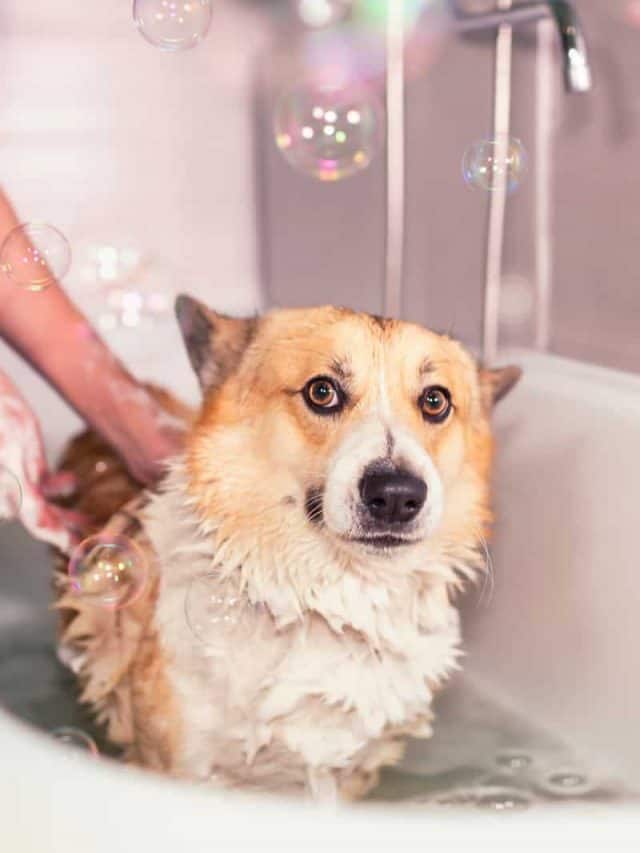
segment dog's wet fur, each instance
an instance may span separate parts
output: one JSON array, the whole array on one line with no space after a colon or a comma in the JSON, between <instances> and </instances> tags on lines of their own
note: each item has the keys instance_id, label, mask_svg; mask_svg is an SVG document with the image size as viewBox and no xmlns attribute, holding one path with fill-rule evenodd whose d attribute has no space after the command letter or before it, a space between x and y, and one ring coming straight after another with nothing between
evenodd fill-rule
<instances>
[{"instance_id":1,"label":"dog's wet fur","mask_svg":"<svg viewBox=\"0 0 640 853\"><path fill-rule=\"evenodd\" d=\"M58 574L58 605L64 611L60 656L75 670L91 703L113 739L126 747L129 759L174 775L235 787L256 787L289 792L310 790L316 797L362 797L375 783L380 767L399 761L405 737L431 734L431 697L457 664L460 631L452 593L483 570L484 539L490 534L489 479L493 445L490 424L491 407L517 382L519 369L483 370L458 342L417 325L331 307L274 311L260 318L228 318L183 295L175 307L190 358L203 390L202 407L189 427L184 453L173 461L167 479L133 513L141 527L131 533L144 549L151 567L146 593L129 608L109 611L87 606ZM116 510L137 491L132 481L118 468L122 492L117 501L110 489L107 511L88 485L81 496L98 525L107 522L108 530L125 523ZM72 444L63 465L82 472L90 463L97 439L85 436ZM219 611L206 610L198 589L210 589Z\"/></svg>"}]
</instances>

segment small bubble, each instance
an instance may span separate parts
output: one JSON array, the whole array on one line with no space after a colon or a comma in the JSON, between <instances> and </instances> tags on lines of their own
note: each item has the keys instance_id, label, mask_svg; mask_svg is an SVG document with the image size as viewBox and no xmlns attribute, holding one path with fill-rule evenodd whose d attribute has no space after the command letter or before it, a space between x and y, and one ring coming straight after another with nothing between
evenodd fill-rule
<instances>
[{"instance_id":1,"label":"small bubble","mask_svg":"<svg viewBox=\"0 0 640 853\"><path fill-rule=\"evenodd\" d=\"M92 738L87 734L79 729L72 727L60 727L51 732L52 737L63 745L71 747L74 749L83 751L94 756L99 754L98 748Z\"/></svg>"},{"instance_id":2,"label":"small bubble","mask_svg":"<svg viewBox=\"0 0 640 853\"><path fill-rule=\"evenodd\" d=\"M133 19L139 31L146 41L163 51L172 52L188 49L198 44L206 35L210 27L212 11L211 0L192 0L173 3L166 0L133 0Z\"/></svg>"},{"instance_id":3,"label":"small bubble","mask_svg":"<svg viewBox=\"0 0 640 853\"><path fill-rule=\"evenodd\" d=\"M592 780L579 768L571 765L567 765L548 772L538 783L540 789L549 794L559 797L569 797L582 796L592 791L594 787Z\"/></svg>"},{"instance_id":4,"label":"small bubble","mask_svg":"<svg viewBox=\"0 0 640 853\"><path fill-rule=\"evenodd\" d=\"M137 600L145 588L148 579L147 562L144 554L137 544L125 536L109 536L105 534L99 534L83 541L73 550L69 563L69 574L73 591L79 597L92 604L117 609L129 606Z\"/></svg>"},{"instance_id":5,"label":"small bubble","mask_svg":"<svg viewBox=\"0 0 640 853\"><path fill-rule=\"evenodd\" d=\"M42 223L26 223L13 228L5 238L0 247L0 270L19 286L27 290L38 292L44 290L56 280L62 279L69 270L71 262L71 250L68 242L62 233L53 226Z\"/></svg>"},{"instance_id":6,"label":"small bubble","mask_svg":"<svg viewBox=\"0 0 640 853\"><path fill-rule=\"evenodd\" d=\"M230 583L223 581L217 573L211 573L193 578L188 589L185 600L185 618L190 631L199 642L214 650L225 642L226 635L236 630L251 608L246 598L240 594Z\"/></svg>"},{"instance_id":7,"label":"small bubble","mask_svg":"<svg viewBox=\"0 0 640 853\"><path fill-rule=\"evenodd\" d=\"M22 503L23 494L20 482L16 476L6 467L0 465L0 522L4 520L15 518L19 513Z\"/></svg>"},{"instance_id":8,"label":"small bubble","mask_svg":"<svg viewBox=\"0 0 640 853\"><path fill-rule=\"evenodd\" d=\"M509 750L505 749L497 754L495 760L496 764L504 771L508 771L512 773L516 773L528 767L532 764L533 760L531 756L519 750L515 749Z\"/></svg>"},{"instance_id":9,"label":"small bubble","mask_svg":"<svg viewBox=\"0 0 640 853\"><path fill-rule=\"evenodd\" d=\"M527 156L523 145L518 139L512 137L505 140L496 139L482 140L471 145L464 154L462 169L464 180L470 186L492 192L498 190L504 181L507 191L513 191L518 187L527 171Z\"/></svg>"},{"instance_id":10,"label":"small bubble","mask_svg":"<svg viewBox=\"0 0 640 853\"><path fill-rule=\"evenodd\" d=\"M349 177L367 168L380 147L383 120L381 107L375 94L363 87L327 88L310 86L297 88L282 95L277 102L274 114L274 133L277 146L289 164L301 172L322 181L333 181Z\"/></svg>"}]
</instances>

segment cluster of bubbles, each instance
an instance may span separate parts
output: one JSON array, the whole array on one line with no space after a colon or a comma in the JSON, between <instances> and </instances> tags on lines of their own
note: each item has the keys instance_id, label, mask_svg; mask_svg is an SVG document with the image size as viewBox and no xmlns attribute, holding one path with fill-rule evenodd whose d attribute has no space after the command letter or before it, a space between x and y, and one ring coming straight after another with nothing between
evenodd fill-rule
<instances>
[{"instance_id":1,"label":"cluster of bubbles","mask_svg":"<svg viewBox=\"0 0 640 853\"><path fill-rule=\"evenodd\" d=\"M44 290L56 280L62 279L69 270L71 263L71 250L68 242L62 233L54 226L44 223L26 223L13 228L6 236L0 246L0 271L20 287L35 292Z\"/></svg>"},{"instance_id":2,"label":"cluster of bubbles","mask_svg":"<svg viewBox=\"0 0 640 853\"><path fill-rule=\"evenodd\" d=\"M469 146L464 155L462 163L462 169L464 180L469 186L486 191L493 192L505 186L509 193L518 187L526 173L528 160L526 151L520 140L514 137L496 138L477 141Z\"/></svg>"},{"instance_id":3,"label":"cluster of bubbles","mask_svg":"<svg viewBox=\"0 0 640 853\"><path fill-rule=\"evenodd\" d=\"M77 751L81 751L93 756L97 756L99 751L95 742L90 736L81 730L73 727L61 727L51 731L51 736L62 745L69 747Z\"/></svg>"},{"instance_id":4,"label":"cluster of bubbles","mask_svg":"<svg viewBox=\"0 0 640 853\"><path fill-rule=\"evenodd\" d=\"M140 33L146 41L163 51L174 52L193 48L206 36L210 26L212 13L211 0L133 0L133 19Z\"/></svg>"},{"instance_id":5,"label":"cluster of bubbles","mask_svg":"<svg viewBox=\"0 0 640 853\"><path fill-rule=\"evenodd\" d=\"M125 536L110 536L106 534L100 534L87 538L74 549L69 560L68 572L74 594L87 603L112 609L120 609L131 605L138 599L144 590L148 579L148 566L144 553L134 541Z\"/></svg>"},{"instance_id":6,"label":"cluster of bubbles","mask_svg":"<svg viewBox=\"0 0 640 853\"><path fill-rule=\"evenodd\" d=\"M457 807L468 807L501 812L526 809L539 800L585 797L598 789L598 785L578 764L570 763L557 765L549 761L548 756L539 756L518 748L502 749L494 758L494 769L481 774L474 783L452 788L435 795L417 798L416 801L442 806Z\"/></svg>"},{"instance_id":7,"label":"cluster of bubbles","mask_svg":"<svg viewBox=\"0 0 640 853\"><path fill-rule=\"evenodd\" d=\"M277 146L289 164L299 171L322 181L334 181L351 176L367 168L378 150L381 138L381 107L373 92L362 88L350 88L342 89L301 87L284 94L277 103L274 118L274 132Z\"/></svg>"},{"instance_id":8,"label":"cluster of bubbles","mask_svg":"<svg viewBox=\"0 0 640 853\"><path fill-rule=\"evenodd\" d=\"M112 288L107 295L107 310L101 313L98 321L101 329L107 331L120 326L128 328L140 327L146 320L151 320L157 315L165 316L169 313L171 302L167 293L157 290L147 293L140 289L132 289Z\"/></svg>"},{"instance_id":9,"label":"cluster of bubbles","mask_svg":"<svg viewBox=\"0 0 640 853\"><path fill-rule=\"evenodd\" d=\"M0 464L0 522L7 519L12 519L18 515L22 502L23 497L21 485L18 479L9 469Z\"/></svg>"},{"instance_id":10,"label":"cluster of bubbles","mask_svg":"<svg viewBox=\"0 0 640 853\"><path fill-rule=\"evenodd\" d=\"M155 320L169 316L172 308L176 276L174 271L154 257L130 245L116 242L104 242L81 247L77 278L81 289L77 296L91 294L91 300L86 309L104 333L117 328L135 328L152 326Z\"/></svg>"}]
</instances>

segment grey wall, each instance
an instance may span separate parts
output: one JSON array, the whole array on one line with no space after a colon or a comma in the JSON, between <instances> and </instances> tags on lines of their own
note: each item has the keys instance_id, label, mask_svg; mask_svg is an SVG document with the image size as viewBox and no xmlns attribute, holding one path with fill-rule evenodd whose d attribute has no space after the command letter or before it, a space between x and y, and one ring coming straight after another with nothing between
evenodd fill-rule
<instances>
[{"instance_id":1,"label":"grey wall","mask_svg":"<svg viewBox=\"0 0 640 853\"><path fill-rule=\"evenodd\" d=\"M640 172L638 168L640 107L640 33L625 18L625 2L582 0L578 5L590 45L595 86L589 96L566 96L562 86L559 50L557 56L553 146L553 286L552 349L567 356L640 371L640 278L636 272L640 230ZM459 168L467 144L491 133L494 38L448 38L434 62L407 85L407 159L408 163L405 316L438 328L450 328L469 344L479 341L488 197L463 185ZM270 92L282 86L282 55L293 49L285 41L278 59L272 54L262 65L258 135L261 187L262 275L273 303L299 305L333 302L376 311L381 310L384 248L384 159L382 154L365 174L336 184L320 184L290 170L273 144L268 121ZM532 288L535 284L534 178L536 166L534 114L536 45L535 28L519 30L514 41L512 133L523 141L530 155L530 175L508 201L504 274L524 277ZM532 321L525 319L502 330L504 343L530 344L532 337Z\"/></svg>"}]
</instances>

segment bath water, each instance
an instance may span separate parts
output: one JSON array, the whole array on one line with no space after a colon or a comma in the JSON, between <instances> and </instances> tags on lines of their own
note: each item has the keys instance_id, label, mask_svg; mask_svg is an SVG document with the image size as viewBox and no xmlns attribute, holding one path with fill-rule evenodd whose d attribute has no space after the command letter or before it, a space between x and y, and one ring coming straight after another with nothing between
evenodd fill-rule
<instances>
[{"instance_id":1,"label":"bath water","mask_svg":"<svg viewBox=\"0 0 640 853\"><path fill-rule=\"evenodd\" d=\"M485 810L503 813L535 808L538 804L599 803L637 797L620 780L595 768L572 751L566 740L549 733L495 701L493 697L463 676L456 677L437 700L433 739L409 742L403 765L384 771L380 784L368 799L423 809ZM51 567L48 549L32 541L16 524L6 524L0 531L0 706L72 747L85 734L96 744L101 756L119 757L78 702L74 676L58 662L55 652L55 615L49 611Z\"/></svg>"}]
</instances>

